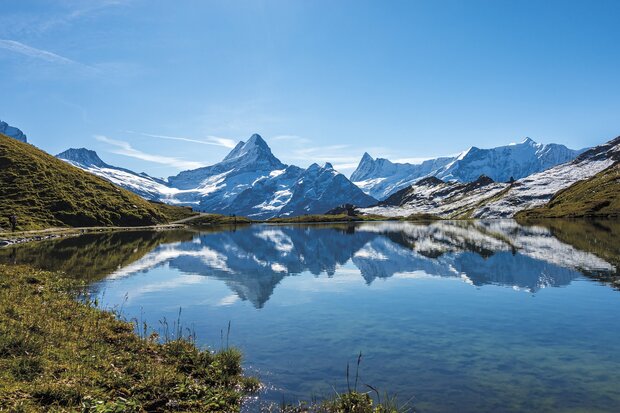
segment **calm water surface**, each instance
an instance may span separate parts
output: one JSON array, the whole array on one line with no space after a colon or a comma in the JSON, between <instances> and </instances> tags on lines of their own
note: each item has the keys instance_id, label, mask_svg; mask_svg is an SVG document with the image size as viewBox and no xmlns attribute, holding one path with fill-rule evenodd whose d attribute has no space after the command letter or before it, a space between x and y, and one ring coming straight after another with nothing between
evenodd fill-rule
<instances>
[{"instance_id":1,"label":"calm water surface","mask_svg":"<svg viewBox=\"0 0 620 413\"><path fill-rule=\"evenodd\" d=\"M523 226L511 221L492 222L376 223L354 225L260 226L215 229L208 232L140 232L91 235L0 251L0 260L63 270L92 280L92 290L104 306L121 310L125 317L145 321L159 331L165 318L171 326L180 313L183 325L195 331L199 344L217 349L226 341L227 325L231 322L230 343L244 350L246 367L268 384L262 400L289 401L327 395L346 386L346 366L363 352L360 381L396 395L402 402L410 400L419 412L542 411L620 411L620 293L616 287L620 254L619 222L555 222L537 226Z\"/></svg>"}]
</instances>

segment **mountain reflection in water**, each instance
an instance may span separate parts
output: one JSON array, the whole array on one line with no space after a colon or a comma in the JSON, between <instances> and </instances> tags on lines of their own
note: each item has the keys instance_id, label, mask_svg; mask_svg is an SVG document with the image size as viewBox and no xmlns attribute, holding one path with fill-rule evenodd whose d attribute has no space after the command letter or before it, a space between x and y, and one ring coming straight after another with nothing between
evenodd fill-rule
<instances>
[{"instance_id":1,"label":"mountain reflection in water","mask_svg":"<svg viewBox=\"0 0 620 413\"><path fill-rule=\"evenodd\" d=\"M604 254L578 249L557 234L565 234L557 227L525 226L509 220L497 221L440 221L427 224L393 222L354 224L279 226L261 225L222 229L206 233L174 232L134 232L91 235L32 245L28 247L2 250L0 260L34 264L47 269L60 269L71 273L86 274L91 281L106 276L117 278L149 270L167 264L185 273L221 279L241 300L248 300L257 308L263 308L282 278L307 271L317 276L324 273L331 278L339 267L351 260L368 285L378 278L387 278L397 274L414 274L419 272L438 277L456 277L475 286L490 284L502 285L534 293L542 288L564 286L582 275L608 279L617 276L617 263ZM608 234L598 223L599 233ZM577 231L586 233L580 226Z\"/></svg>"}]
</instances>

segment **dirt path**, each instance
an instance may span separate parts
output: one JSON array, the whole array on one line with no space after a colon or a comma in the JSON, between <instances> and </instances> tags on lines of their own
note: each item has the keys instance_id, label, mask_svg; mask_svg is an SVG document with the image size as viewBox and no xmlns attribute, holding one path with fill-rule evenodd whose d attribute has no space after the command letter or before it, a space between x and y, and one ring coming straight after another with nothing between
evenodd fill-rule
<instances>
[{"instance_id":1,"label":"dirt path","mask_svg":"<svg viewBox=\"0 0 620 413\"><path fill-rule=\"evenodd\" d=\"M187 220L180 220L180 221L167 224L149 226L127 227L92 227L70 228L49 228L41 230L21 231L12 233L10 232L0 232L0 247L37 241L66 237L77 236L90 233L97 233L117 231L163 230L181 229L186 227L183 223Z\"/></svg>"}]
</instances>

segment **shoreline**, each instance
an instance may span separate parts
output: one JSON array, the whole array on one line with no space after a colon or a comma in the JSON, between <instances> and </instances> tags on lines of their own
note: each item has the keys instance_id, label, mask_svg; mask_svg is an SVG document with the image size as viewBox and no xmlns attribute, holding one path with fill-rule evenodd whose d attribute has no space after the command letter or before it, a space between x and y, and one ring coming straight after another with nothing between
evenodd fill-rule
<instances>
[{"instance_id":1,"label":"shoreline","mask_svg":"<svg viewBox=\"0 0 620 413\"><path fill-rule=\"evenodd\" d=\"M34 411L51 410L65 412L80 410L138 412L142 411L213 412L227 413L240 412L247 401L257 396L263 386L257 377L249 376L242 366L243 353L234 347L223 346L218 350L198 347L192 333L184 334L182 325L172 325L172 331L159 332L148 326L126 320L117 312L99 307L84 291L85 283L62 272L40 270L30 266L0 264L0 411ZM307 404L301 401L277 406L267 403L265 412L297 413L395 413L411 411L397 406L393 398L375 402L370 393L350 389Z\"/></svg>"},{"instance_id":2,"label":"shoreline","mask_svg":"<svg viewBox=\"0 0 620 413\"><path fill-rule=\"evenodd\" d=\"M76 228L70 227L64 228L60 227L35 230L12 232L0 231L0 248L9 247L29 243L71 237L75 237L86 234L112 232L141 231L164 231L184 229L191 230L198 230L206 228L254 225L270 225L274 226L297 225L321 225L354 224L373 222L405 222L428 223L439 221L473 221L477 219L465 218L443 218L436 216L423 215L412 217L382 217L376 216L365 218L358 216L324 215L304 216L289 218L279 218L267 220L251 220L244 217L238 217L234 218L224 215L200 213L202 214L190 217L167 224L125 227L80 227ZM535 225L545 221L565 221L617 220L618 217L593 217L588 216L580 217L526 218L519 216L511 218L496 218L492 221L513 220L523 224ZM207 218L206 222L192 224L193 221L200 221ZM479 219L484 222L490 219Z\"/></svg>"},{"instance_id":3,"label":"shoreline","mask_svg":"<svg viewBox=\"0 0 620 413\"><path fill-rule=\"evenodd\" d=\"M188 227L183 224L165 224L160 225L129 227L95 227L73 228L50 228L41 230L23 231L11 233L9 232L0 232L0 248L8 247L32 242L36 242L63 238L76 237L82 235L95 233L116 232L141 231L160 231L180 229Z\"/></svg>"}]
</instances>

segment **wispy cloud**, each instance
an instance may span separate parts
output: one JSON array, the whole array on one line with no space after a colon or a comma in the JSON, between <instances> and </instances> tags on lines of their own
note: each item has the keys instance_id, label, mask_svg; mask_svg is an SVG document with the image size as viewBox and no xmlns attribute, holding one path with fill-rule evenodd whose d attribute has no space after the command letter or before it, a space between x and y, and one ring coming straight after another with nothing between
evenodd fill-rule
<instances>
[{"instance_id":1,"label":"wispy cloud","mask_svg":"<svg viewBox=\"0 0 620 413\"><path fill-rule=\"evenodd\" d=\"M14 40L0 39L0 48L31 57L48 61L49 62L64 64L81 64L70 59L48 51L32 47Z\"/></svg>"},{"instance_id":2,"label":"wispy cloud","mask_svg":"<svg viewBox=\"0 0 620 413\"><path fill-rule=\"evenodd\" d=\"M111 152L117 154L126 156L146 161L165 165L183 170L186 169L195 169L206 165L199 162L189 161L178 158L146 153L133 148L129 142L112 139L102 135L96 135L95 137L98 141L106 143L115 147Z\"/></svg>"},{"instance_id":3,"label":"wispy cloud","mask_svg":"<svg viewBox=\"0 0 620 413\"><path fill-rule=\"evenodd\" d=\"M87 70L93 72L98 72L97 68L84 64L60 55L46 50L36 48L14 40L4 39L0 39L0 49L5 49L5 50L32 58L41 60L56 64L67 65Z\"/></svg>"},{"instance_id":4,"label":"wispy cloud","mask_svg":"<svg viewBox=\"0 0 620 413\"><path fill-rule=\"evenodd\" d=\"M131 131L125 131L128 133L137 134L143 136L150 137L167 140L171 140L187 142L195 143L199 144L208 145L219 146L227 148L233 148L236 146L237 142L232 139L225 138L213 136L208 136L204 139L200 139L183 137L162 135Z\"/></svg>"},{"instance_id":5,"label":"wispy cloud","mask_svg":"<svg viewBox=\"0 0 620 413\"><path fill-rule=\"evenodd\" d=\"M391 161L395 163L403 163L416 164L420 164L427 160L434 159L434 157L413 157L411 158L406 158L392 159Z\"/></svg>"},{"instance_id":6,"label":"wispy cloud","mask_svg":"<svg viewBox=\"0 0 620 413\"><path fill-rule=\"evenodd\" d=\"M98 0L94 1L71 2L68 4L59 1L53 6L56 6L52 12L43 16L34 16L29 19L21 19L15 31L23 33L35 33L42 34L57 28L70 25L82 19L94 17L108 9L115 8L122 6L129 6L134 0Z\"/></svg>"},{"instance_id":7,"label":"wispy cloud","mask_svg":"<svg viewBox=\"0 0 620 413\"><path fill-rule=\"evenodd\" d=\"M279 135L271 138L272 141L277 141L294 142L302 144L309 143L310 143L310 140L297 135Z\"/></svg>"},{"instance_id":8,"label":"wispy cloud","mask_svg":"<svg viewBox=\"0 0 620 413\"><path fill-rule=\"evenodd\" d=\"M295 149L289 157L290 159L307 161L308 160L321 164L327 162L333 163L336 170L342 171L354 169L359 161L360 156L352 156L352 154L357 152L350 147L350 145L329 145L324 146Z\"/></svg>"}]
</instances>

